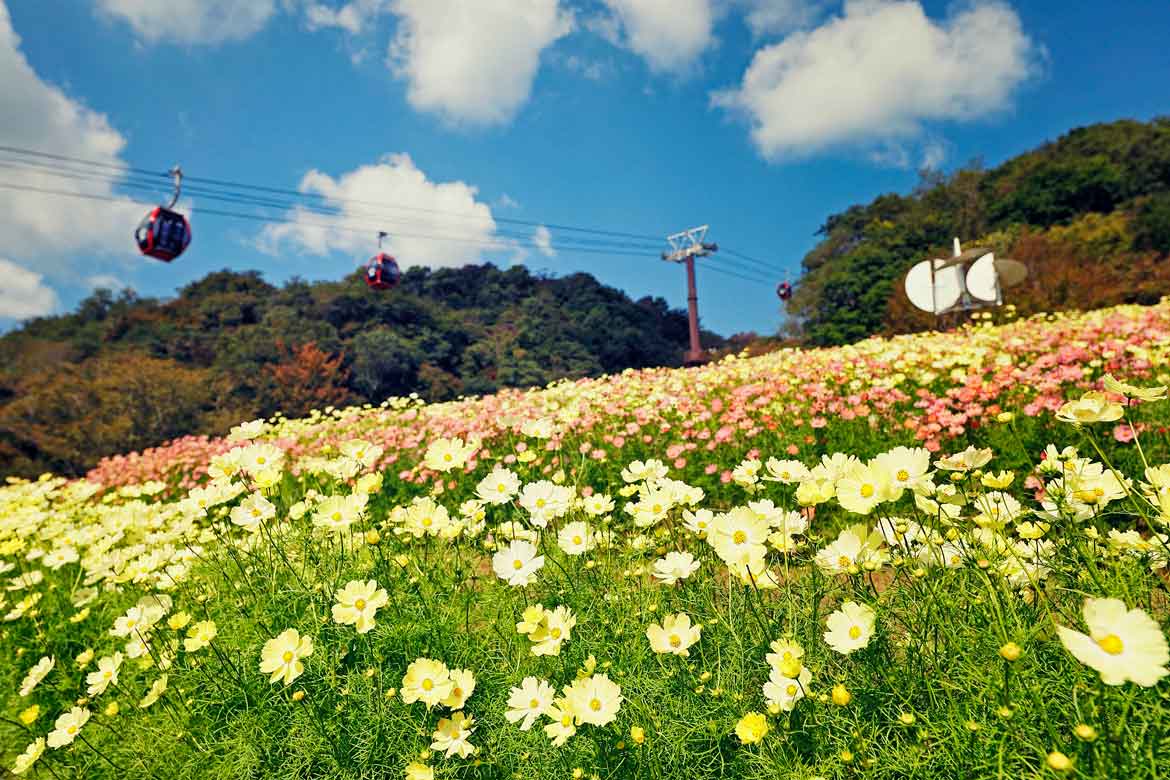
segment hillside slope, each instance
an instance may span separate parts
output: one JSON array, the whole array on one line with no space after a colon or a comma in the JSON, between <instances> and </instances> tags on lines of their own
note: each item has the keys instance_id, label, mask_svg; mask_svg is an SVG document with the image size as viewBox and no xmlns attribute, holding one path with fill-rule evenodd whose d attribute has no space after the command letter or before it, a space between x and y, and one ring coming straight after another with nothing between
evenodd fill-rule
<instances>
[{"instance_id":1,"label":"hillside slope","mask_svg":"<svg viewBox=\"0 0 1170 780\"><path fill-rule=\"evenodd\" d=\"M1086 309L1128 302L1153 303L1170 287L1170 134L1170 118L1159 118L1147 123L1125 120L1075 129L1058 139L987 170L977 161L947 176L926 171L918 188L909 195L887 194L829 217L818 232L823 240L803 258L803 275L788 309L799 335L809 344L843 344L876 333L904 332L930 326L933 319L909 306L902 292L903 275L918 260L949 253L953 236L960 236L967 246L984 245L1029 264L1031 275L1027 283L1010 291L1009 300L1023 313L1073 308Z\"/></svg>"},{"instance_id":2,"label":"hillside slope","mask_svg":"<svg viewBox=\"0 0 1170 780\"><path fill-rule=\"evenodd\" d=\"M0 474L82 473L102 456L149 447L181 435L222 433L238 420L280 413L297 417L316 407L371 402L414 392L431 401L649 366L679 365L687 342L687 317L659 298L632 299L583 272L560 278L540 278L519 265L505 270L487 265L448 269L409 269L396 289L382 294L368 290L357 273L337 282L291 282L278 289L253 272L218 271L184 287L175 299L163 301L98 291L70 314L34 320L0 339ZM721 347L723 339L705 332L706 346Z\"/></svg>"}]
</instances>

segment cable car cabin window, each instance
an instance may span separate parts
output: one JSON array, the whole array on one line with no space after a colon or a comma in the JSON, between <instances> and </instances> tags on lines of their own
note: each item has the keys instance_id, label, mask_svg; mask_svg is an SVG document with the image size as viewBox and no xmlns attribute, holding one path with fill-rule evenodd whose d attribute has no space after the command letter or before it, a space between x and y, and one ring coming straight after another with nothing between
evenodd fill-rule
<instances>
[{"instance_id":1,"label":"cable car cabin window","mask_svg":"<svg viewBox=\"0 0 1170 780\"><path fill-rule=\"evenodd\" d=\"M168 262L179 256L189 246L191 239L191 230L188 222L182 214L157 206L141 223L135 234L140 251L144 254Z\"/></svg>"}]
</instances>

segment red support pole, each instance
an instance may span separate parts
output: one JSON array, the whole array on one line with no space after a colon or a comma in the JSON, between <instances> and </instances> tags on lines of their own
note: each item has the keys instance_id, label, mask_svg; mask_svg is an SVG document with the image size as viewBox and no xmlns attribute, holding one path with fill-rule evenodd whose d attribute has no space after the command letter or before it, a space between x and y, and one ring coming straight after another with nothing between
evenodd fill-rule
<instances>
[{"instance_id":1,"label":"red support pole","mask_svg":"<svg viewBox=\"0 0 1170 780\"><path fill-rule=\"evenodd\" d=\"M685 357L685 363L697 363L701 361L702 354L699 336L697 299L694 259L694 255L688 255L685 261L687 273L689 325L690 348Z\"/></svg>"}]
</instances>

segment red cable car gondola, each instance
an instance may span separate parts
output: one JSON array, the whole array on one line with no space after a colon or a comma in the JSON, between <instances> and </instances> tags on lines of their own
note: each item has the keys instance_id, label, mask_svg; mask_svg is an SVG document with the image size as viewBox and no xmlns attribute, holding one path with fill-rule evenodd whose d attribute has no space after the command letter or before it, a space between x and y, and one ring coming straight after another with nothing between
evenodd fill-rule
<instances>
[{"instance_id":1,"label":"red cable car gondola","mask_svg":"<svg viewBox=\"0 0 1170 780\"><path fill-rule=\"evenodd\" d=\"M383 290L390 289L397 285L401 278L401 272L394 257L388 254L379 252L366 264L365 281L370 289ZM379 249L381 249L382 240L388 235L383 232L379 232Z\"/></svg>"},{"instance_id":2,"label":"red cable car gondola","mask_svg":"<svg viewBox=\"0 0 1170 780\"><path fill-rule=\"evenodd\" d=\"M777 288L777 296L783 301L787 301L791 299L793 294L793 290L792 286L789 282L785 281L779 284Z\"/></svg>"},{"instance_id":3,"label":"red cable car gondola","mask_svg":"<svg viewBox=\"0 0 1170 780\"><path fill-rule=\"evenodd\" d=\"M135 239L141 254L169 262L181 255L190 244L192 236L191 225L184 215L172 210L179 198L181 190L182 171L177 165L171 172L175 179L175 191L168 206L158 206L153 209L143 218L135 232Z\"/></svg>"}]
</instances>

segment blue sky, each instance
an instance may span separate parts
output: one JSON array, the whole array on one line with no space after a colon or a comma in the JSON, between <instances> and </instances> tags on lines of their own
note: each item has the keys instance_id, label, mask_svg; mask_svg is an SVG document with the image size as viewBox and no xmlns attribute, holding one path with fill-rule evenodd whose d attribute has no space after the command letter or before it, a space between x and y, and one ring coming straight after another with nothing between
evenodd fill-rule
<instances>
[{"instance_id":1,"label":"blue sky","mask_svg":"<svg viewBox=\"0 0 1170 780\"><path fill-rule=\"evenodd\" d=\"M23 167L0 167L0 182L109 195L116 204L0 189L0 327L21 317L71 307L95 284L129 285L143 294L163 296L212 269L259 269L276 284L293 275L337 279L374 251L374 221L391 231L391 248L403 263L450 264L479 259L521 263L557 274L585 270L637 297L651 293L685 306L683 270L655 257L574 252L574 234L554 228L535 240L532 227L501 223L501 218L657 235L709 222L709 239L780 269L768 272L725 254L701 262L768 281L765 285L700 268L699 293L703 324L721 333L776 330L781 317L773 286L796 271L826 216L882 193L913 188L922 162L950 168L979 155L991 165L1084 123L1167 113L1170 9L1164 2L969 3L767 0L138 0L0 0L0 107L0 144L161 171L178 161L190 175L317 191L346 212L337 219L188 198L196 240L171 266L137 257L129 235L151 196L106 177L80 183ZM284 220L279 227L203 214L200 209L227 209ZM460 239L459 243L410 238L419 234Z\"/></svg>"}]
</instances>

